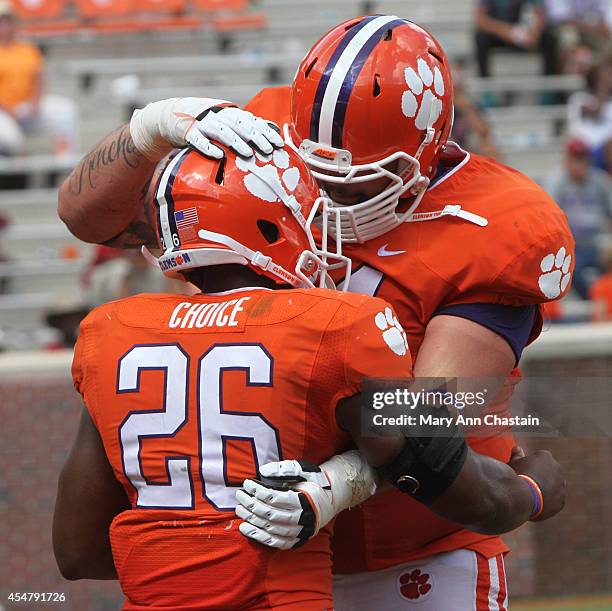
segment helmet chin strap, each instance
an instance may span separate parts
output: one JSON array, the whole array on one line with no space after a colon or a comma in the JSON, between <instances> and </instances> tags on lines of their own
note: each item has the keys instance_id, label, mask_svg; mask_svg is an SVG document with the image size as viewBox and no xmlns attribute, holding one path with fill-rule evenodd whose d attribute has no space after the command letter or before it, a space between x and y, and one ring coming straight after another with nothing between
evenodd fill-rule
<instances>
[{"instance_id":1,"label":"helmet chin strap","mask_svg":"<svg viewBox=\"0 0 612 611\"><path fill-rule=\"evenodd\" d=\"M420 161L421 156L426 148L428 146L433 142L436 134L436 131L433 126L434 122L434 116L433 111L434 105L431 103L425 135L415 155L415 160ZM419 193L427 188L431 180L427 176L423 176L419 163L419 178L414 186L412 187L411 191L415 194ZM417 207L415 206L410 209L412 211Z\"/></svg>"},{"instance_id":2,"label":"helmet chin strap","mask_svg":"<svg viewBox=\"0 0 612 611\"><path fill-rule=\"evenodd\" d=\"M297 288L315 288L313 281L303 272L302 268L308 269L309 263L319 267L319 287L333 289L335 286L330 276L325 272L329 268L336 268L342 264L346 267L346 279L350 278L350 271L351 263L349 258L339 255L338 259L343 263L329 266L326 258L322 253L304 250L299 257L294 274L290 272L281 266L275 263L271 257L264 255L259 251L255 251L226 235L200 229L198 235L201 239L222 244L230 248L231 252L243 258L244 263L249 262L253 265L274 275L278 278Z\"/></svg>"},{"instance_id":3,"label":"helmet chin strap","mask_svg":"<svg viewBox=\"0 0 612 611\"><path fill-rule=\"evenodd\" d=\"M460 205L449 204L444 207L444 209L430 212L414 213L403 222L421 222L434 220L446 216L454 216L472 223L481 227L485 227L489 224L486 218L462 209Z\"/></svg>"},{"instance_id":4,"label":"helmet chin strap","mask_svg":"<svg viewBox=\"0 0 612 611\"><path fill-rule=\"evenodd\" d=\"M426 147L433 142L435 135L435 130L432 125L428 125L425 135L414 157L418 160L421 156ZM433 117L432 111L430 111L430 122Z\"/></svg>"},{"instance_id":5,"label":"helmet chin strap","mask_svg":"<svg viewBox=\"0 0 612 611\"><path fill-rule=\"evenodd\" d=\"M234 252L244 258L245 262L249 262L256 267L273 274L282 280L284 280L293 286L298 287L303 285L303 280L294 274L288 271L274 262L271 257L264 255L259 251L254 251L246 246L226 235L200 229L197 234L201 239L222 244L228 247Z\"/></svg>"},{"instance_id":6,"label":"helmet chin strap","mask_svg":"<svg viewBox=\"0 0 612 611\"><path fill-rule=\"evenodd\" d=\"M145 245L141 246L141 253L146 261L151 265L157 268L159 267L159 265L158 258L154 256L151 252Z\"/></svg>"}]
</instances>

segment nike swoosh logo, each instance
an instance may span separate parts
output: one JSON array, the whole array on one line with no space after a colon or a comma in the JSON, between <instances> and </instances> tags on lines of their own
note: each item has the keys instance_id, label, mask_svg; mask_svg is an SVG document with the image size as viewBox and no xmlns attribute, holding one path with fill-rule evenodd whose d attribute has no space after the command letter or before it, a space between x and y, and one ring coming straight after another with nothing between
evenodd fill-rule
<instances>
[{"instance_id":1,"label":"nike swoosh logo","mask_svg":"<svg viewBox=\"0 0 612 611\"><path fill-rule=\"evenodd\" d=\"M383 257L398 255L403 254L407 251L403 250L397 251L393 251L387 250L388 244L384 245L378 249L378 256Z\"/></svg>"}]
</instances>

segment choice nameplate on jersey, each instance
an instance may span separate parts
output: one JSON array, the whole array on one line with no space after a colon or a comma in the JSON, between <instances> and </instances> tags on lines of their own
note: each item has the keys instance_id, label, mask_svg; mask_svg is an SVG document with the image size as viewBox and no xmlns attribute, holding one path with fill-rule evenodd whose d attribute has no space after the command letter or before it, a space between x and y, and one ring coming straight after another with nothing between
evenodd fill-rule
<instances>
[{"instance_id":1,"label":"choice nameplate on jersey","mask_svg":"<svg viewBox=\"0 0 612 611\"><path fill-rule=\"evenodd\" d=\"M242 297L221 301L209 301L203 302L186 300L177 304L167 317L165 324L161 323L163 328L173 332L190 331L200 332L207 330L214 332L230 332L243 331L247 317L245 309L251 297Z\"/></svg>"}]
</instances>

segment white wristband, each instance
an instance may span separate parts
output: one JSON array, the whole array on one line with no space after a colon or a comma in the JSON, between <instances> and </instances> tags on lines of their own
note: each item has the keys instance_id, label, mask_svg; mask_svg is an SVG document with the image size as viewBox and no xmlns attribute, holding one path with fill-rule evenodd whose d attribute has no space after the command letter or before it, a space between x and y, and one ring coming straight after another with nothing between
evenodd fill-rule
<instances>
[{"instance_id":1,"label":"white wristband","mask_svg":"<svg viewBox=\"0 0 612 611\"><path fill-rule=\"evenodd\" d=\"M173 149L172 145L162 139L159 128L160 118L165 107L171 107L177 98L169 99L149 104L142 109L135 110L130 121L130 134L136 148L139 152L152 161L159 161Z\"/></svg>"},{"instance_id":2,"label":"white wristband","mask_svg":"<svg viewBox=\"0 0 612 611\"><path fill-rule=\"evenodd\" d=\"M344 510L358 505L375 494L378 486L378 477L375 471L367 462L360 452L356 450L351 450L340 455L336 455L319 466L326 474L330 483L333 498L332 501L336 515Z\"/></svg>"}]
</instances>

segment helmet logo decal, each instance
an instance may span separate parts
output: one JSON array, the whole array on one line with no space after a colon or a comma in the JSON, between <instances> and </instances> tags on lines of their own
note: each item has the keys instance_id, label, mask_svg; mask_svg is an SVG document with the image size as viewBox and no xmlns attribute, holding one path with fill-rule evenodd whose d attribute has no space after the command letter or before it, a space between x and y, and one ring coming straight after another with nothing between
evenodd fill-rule
<instances>
[{"instance_id":1,"label":"helmet logo decal","mask_svg":"<svg viewBox=\"0 0 612 611\"><path fill-rule=\"evenodd\" d=\"M275 185L286 193L287 197L295 190L300 181L300 173L298 168L290 165L289 153L282 149L277 149L270 155L263 155L259 153L252 157L247 159L240 157L236 157L236 166L245 173L243 180L244 185L251 194L260 199L272 203L280 201L276 192L257 175L251 171L254 167L259 167L259 173L264 175L270 183ZM266 165L257 164L258 159Z\"/></svg>"},{"instance_id":2,"label":"helmet logo decal","mask_svg":"<svg viewBox=\"0 0 612 611\"><path fill-rule=\"evenodd\" d=\"M409 89L402 94L402 110L404 115L409 118L416 117L415 122L417 129L424 130L435 124L442 112L443 106L441 98L445 92L445 87L442 75L439 69L436 65L433 71L429 65L423 58L419 58L417 64L417 72L411 67L405 69L404 74L406 84ZM422 93L422 98L419 106L417 99Z\"/></svg>"},{"instance_id":3,"label":"helmet logo decal","mask_svg":"<svg viewBox=\"0 0 612 611\"><path fill-rule=\"evenodd\" d=\"M315 155L317 155L326 159L333 160L335 159L336 155L337 154L333 151L322 147L320 147L315 149L311 152Z\"/></svg>"}]
</instances>

